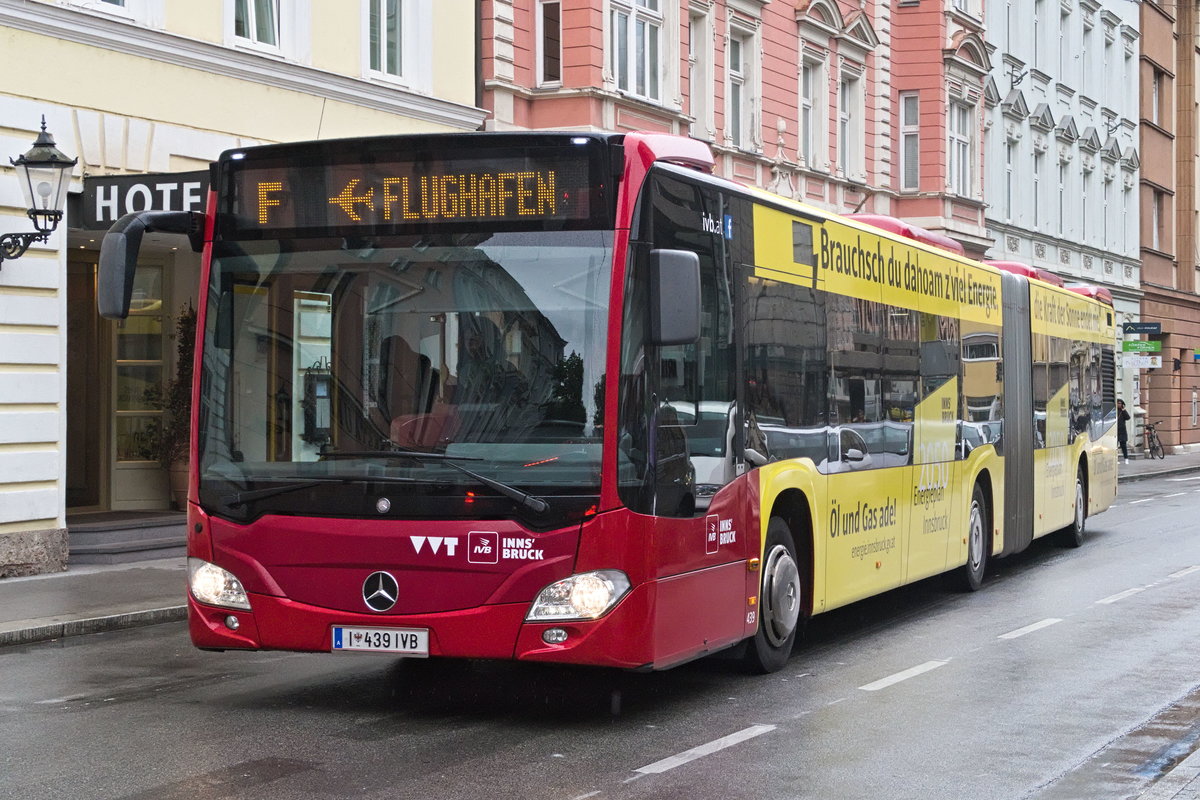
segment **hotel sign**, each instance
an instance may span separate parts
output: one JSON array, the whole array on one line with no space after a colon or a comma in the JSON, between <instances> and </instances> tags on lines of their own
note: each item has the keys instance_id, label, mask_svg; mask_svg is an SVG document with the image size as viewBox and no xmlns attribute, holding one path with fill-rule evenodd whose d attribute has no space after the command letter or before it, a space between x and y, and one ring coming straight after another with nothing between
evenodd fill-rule
<instances>
[{"instance_id":1,"label":"hotel sign","mask_svg":"<svg viewBox=\"0 0 1200 800\"><path fill-rule=\"evenodd\" d=\"M209 182L209 172L205 170L196 172L85 177L79 228L91 230L105 230L125 214L149 210L204 211Z\"/></svg>"}]
</instances>

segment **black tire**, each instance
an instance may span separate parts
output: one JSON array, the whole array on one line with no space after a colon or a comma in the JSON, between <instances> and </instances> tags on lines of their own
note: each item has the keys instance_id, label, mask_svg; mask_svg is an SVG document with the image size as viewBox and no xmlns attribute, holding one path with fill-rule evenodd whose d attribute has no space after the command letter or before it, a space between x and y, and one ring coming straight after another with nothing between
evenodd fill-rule
<instances>
[{"instance_id":1,"label":"black tire","mask_svg":"<svg viewBox=\"0 0 1200 800\"><path fill-rule=\"evenodd\" d=\"M976 482L968 511L966 532L968 551L966 564L959 570L957 583L963 591L974 592L981 588L986 570L990 552L991 528L986 495L981 485Z\"/></svg>"},{"instance_id":2,"label":"black tire","mask_svg":"<svg viewBox=\"0 0 1200 800\"><path fill-rule=\"evenodd\" d=\"M781 517L772 517L769 522L761 569L762 574L758 613L758 628L754 636L746 643L745 664L750 670L757 673L771 673L779 670L786 665L803 622L803 587L792 534L786 522Z\"/></svg>"},{"instance_id":3,"label":"black tire","mask_svg":"<svg viewBox=\"0 0 1200 800\"><path fill-rule=\"evenodd\" d=\"M1156 434L1151 443L1151 452L1152 456L1161 459L1165 459L1165 452L1162 443Z\"/></svg>"},{"instance_id":4,"label":"black tire","mask_svg":"<svg viewBox=\"0 0 1200 800\"><path fill-rule=\"evenodd\" d=\"M1064 547L1079 548L1084 542L1087 514L1087 498L1086 483L1082 466L1077 469L1073 518L1069 525L1060 530L1059 535L1060 542Z\"/></svg>"}]
</instances>

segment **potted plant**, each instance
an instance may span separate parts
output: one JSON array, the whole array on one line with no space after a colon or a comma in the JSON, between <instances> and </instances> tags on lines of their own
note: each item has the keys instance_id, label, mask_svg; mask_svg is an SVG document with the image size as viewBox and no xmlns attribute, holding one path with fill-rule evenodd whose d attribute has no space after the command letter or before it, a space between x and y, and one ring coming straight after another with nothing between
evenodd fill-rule
<instances>
[{"instance_id":1,"label":"potted plant","mask_svg":"<svg viewBox=\"0 0 1200 800\"><path fill-rule=\"evenodd\" d=\"M163 399L163 418L159 446L159 461L168 470L173 501L177 509L186 510L193 371L193 360L196 331L196 311L190 303L181 307L175 321L176 357L176 368L174 376L167 384Z\"/></svg>"}]
</instances>

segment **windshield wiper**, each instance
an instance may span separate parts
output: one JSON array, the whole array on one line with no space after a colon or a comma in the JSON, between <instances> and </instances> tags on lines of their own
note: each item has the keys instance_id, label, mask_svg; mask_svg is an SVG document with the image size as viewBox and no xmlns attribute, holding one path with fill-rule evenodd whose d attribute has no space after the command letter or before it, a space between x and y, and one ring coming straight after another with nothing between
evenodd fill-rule
<instances>
[{"instance_id":1,"label":"windshield wiper","mask_svg":"<svg viewBox=\"0 0 1200 800\"><path fill-rule=\"evenodd\" d=\"M415 450L397 447L393 449L350 451L343 451L327 449L320 453L321 459L356 458L379 458L383 457L402 458L410 458L416 460L443 461L450 460L476 461L483 460L476 457L450 455L439 453Z\"/></svg>"},{"instance_id":2,"label":"windshield wiper","mask_svg":"<svg viewBox=\"0 0 1200 800\"><path fill-rule=\"evenodd\" d=\"M302 490L329 483L348 483L364 481L398 483L415 483L415 479L380 476L358 476L352 477L345 476L332 478L302 481L263 489L237 492L222 497L221 502L228 508L243 506L255 501L283 494Z\"/></svg>"},{"instance_id":3,"label":"windshield wiper","mask_svg":"<svg viewBox=\"0 0 1200 800\"><path fill-rule=\"evenodd\" d=\"M254 501L316 486L329 481L321 481L311 480L263 489L238 492L222 497L221 501L226 507L231 508L242 506Z\"/></svg>"},{"instance_id":4,"label":"windshield wiper","mask_svg":"<svg viewBox=\"0 0 1200 800\"><path fill-rule=\"evenodd\" d=\"M400 449L396 450L362 451L329 451L322 453L322 457L396 457L435 461L459 471L515 502L519 506L539 514L543 513L550 507L545 500L523 492L513 487L467 469L454 462L458 460L478 461L483 459L463 456L449 456L442 454ZM391 478L383 476L362 476L358 477L341 477L323 480L312 480L257 490L239 492L223 497L222 502L229 508L245 505L250 502L331 482L347 483L361 481L404 483L419 482L411 478Z\"/></svg>"},{"instance_id":5,"label":"windshield wiper","mask_svg":"<svg viewBox=\"0 0 1200 800\"><path fill-rule=\"evenodd\" d=\"M543 513L550 507L546 501L538 497L522 492L516 488L476 473L451 461L444 461L445 465L453 468L471 477L480 483L498 492L502 495L514 501L519 507L523 507L539 514Z\"/></svg>"},{"instance_id":6,"label":"windshield wiper","mask_svg":"<svg viewBox=\"0 0 1200 800\"><path fill-rule=\"evenodd\" d=\"M544 499L523 492L509 485L471 471L453 462L458 461L481 461L479 457L458 456L406 449L397 447L396 449L357 451L346 451L326 450L321 453L321 458L354 458L391 457L435 461L456 469L513 501L519 506L538 514L544 513L550 507Z\"/></svg>"}]
</instances>

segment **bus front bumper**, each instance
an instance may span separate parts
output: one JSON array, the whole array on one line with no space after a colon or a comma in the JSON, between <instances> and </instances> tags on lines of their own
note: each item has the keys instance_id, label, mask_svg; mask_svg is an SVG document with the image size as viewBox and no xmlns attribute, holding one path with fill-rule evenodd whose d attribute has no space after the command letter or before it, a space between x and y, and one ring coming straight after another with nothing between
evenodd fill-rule
<instances>
[{"instance_id":1,"label":"bus front bumper","mask_svg":"<svg viewBox=\"0 0 1200 800\"><path fill-rule=\"evenodd\" d=\"M524 617L530 607L527 603L488 605L460 610L418 615L367 615L327 609L271 595L248 594L251 610L221 608L203 604L188 595L189 629L194 646L204 649L236 649L332 652L334 627L428 629L428 655L432 657L518 660L628 668L644 667L654 662L652 629L654 584L634 587L608 614L596 620L525 623ZM550 644L542 637L549 629L559 629L567 634L561 643Z\"/></svg>"}]
</instances>

